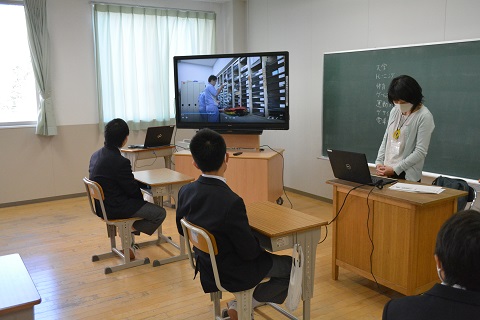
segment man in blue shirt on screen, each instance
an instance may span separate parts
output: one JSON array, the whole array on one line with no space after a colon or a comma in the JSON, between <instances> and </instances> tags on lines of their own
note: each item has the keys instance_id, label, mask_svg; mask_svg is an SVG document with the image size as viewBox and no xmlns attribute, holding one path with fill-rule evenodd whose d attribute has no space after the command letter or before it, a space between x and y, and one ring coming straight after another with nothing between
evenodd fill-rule
<instances>
[{"instance_id":1,"label":"man in blue shirt on screen","mask_svg":"<svg viewBox=\"0 0 480 320\"><path fill-rule=\"evenodd\" d=\"M217 77L215 75L211 75L208 79L208 83L205 89L204 93L205 97L206 111L208 116L207 119L208 122L219 122L219 111L218 107L219 103L217 99L218 94L220 93L224 86L223 83L217 90L215 87L217 81Z\"/></svg>"},{"instance_id":2,"label":"man in blue shirt on screen","mask_svg":"<svg viewBox=\"0 0 480 320\"><path fill-rule=\"evenodd\" d=\"M200 117L203 122L206 122L207 120L206 108L205 95L205 91L202 91L199 96L198 98L198 102Z\"/></svg>"}]
</instances>

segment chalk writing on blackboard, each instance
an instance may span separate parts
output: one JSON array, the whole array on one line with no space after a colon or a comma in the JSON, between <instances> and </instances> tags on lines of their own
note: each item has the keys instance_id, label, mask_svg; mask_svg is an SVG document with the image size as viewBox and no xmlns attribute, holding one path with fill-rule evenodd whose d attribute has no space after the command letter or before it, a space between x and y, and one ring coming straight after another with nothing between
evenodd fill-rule
<instances>
[{"instance_id":1,"label":"chalk writing on blackboard","mask_svg":"<svg viewBox=\"0 0 480 320\"><path fill-rule=\"evenodd\" d=\"M375 90L376 106L375 104L376 120L377 124L381 125L386 126L388 119L389 114L391 110L391 106L388 100L388 86L390 81L395 77L395 73L389 71L388 64L384 63L376 64L376 68L375 79L376 79Z\"/></svg>"}]
</instances>

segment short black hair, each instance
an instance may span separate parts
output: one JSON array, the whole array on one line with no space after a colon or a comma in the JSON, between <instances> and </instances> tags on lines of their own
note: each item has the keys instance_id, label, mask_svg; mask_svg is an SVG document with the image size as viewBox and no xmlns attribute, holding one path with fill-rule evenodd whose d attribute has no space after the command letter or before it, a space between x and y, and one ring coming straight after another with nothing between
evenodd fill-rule
<instances>
[{"instance_id":1,"label":"short black hair","mask_svg":"<svg viewBox=\"0 0 480 320\"><path fill-rule=\"evenodd\" d=\"M190 151L195 162L202 172L210 172L219 170L223 163L226 153L226 144L222 136L218 133L212 130L206 128L198 131L192 139L190 143Z\"/></svg>"},{"instance_id":2,"label":"short black hair","mask_svg":"<svg viewBox=\"0 0 480 320\"><path fill-rule=\"evenodd\" d=\"M446 221L441 228L437 236L436 243L435 253L440 261L445 274L444 282L450 285L456 284L466 288L468 290L480 292L480 212L473 210L465 210L455 214Z\"/></svg>"},{"instance_id":3,"label":"short black hair","mask_svg":"<svg viewBox=\"0 0 480 320\"><path fill-rule=\"evenodd\" d=\"M412 104L414 108L420 105L423 101L424 96L423 96L421 87L415 79L407 75L402 75L393 79L390 84L388 91L388 101L392 104L397 100L402 100Z\"/></svg>"},{"instance_id":4,"label":"short black hair","mask_svg":"<svg viewBox=\"0 0 480 320\"><path fill-rule=\"evenodd\" d=\"M217 81L217 77L214 75L210 75L208 79L209 84L212 80L213 80Z\"/></svg>"},{"instance_id":5,"label":"short black hair","mask_svg":"<svg viewBox=\"0 0 480 320\"><path fill-rule=\"evenodd\" d=\"M117 118L110 121L106 124L104 133L105 143L104 141L105 146L114 147L120 148L126 138L129 134L129 128L127 123L123 119Z\"/></svg>"}]
</instances>

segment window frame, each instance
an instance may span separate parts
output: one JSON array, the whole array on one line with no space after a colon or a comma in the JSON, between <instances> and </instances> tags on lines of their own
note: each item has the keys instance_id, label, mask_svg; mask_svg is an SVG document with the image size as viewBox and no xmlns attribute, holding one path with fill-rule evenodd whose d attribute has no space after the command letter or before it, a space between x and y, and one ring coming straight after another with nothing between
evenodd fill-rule
<instances>
[{"instance_id":1,"label":"window frame","mask_svg":"<svg viewBox=\"0 0 480 320\"><path fill-rule=\"evenodd\" d=\"M37 120L33 120L31 121L18 121L4 122L0 121L0 129L5 129L23 127L36 127L36 126L38 122ZM25 7L24 1L20 0L0 0L0 5L13 5ZM35 106L34 104L35 111L37 110L38 102L38 96L35 91L34 93L35 99ZM37 85L35 80L35 90L38 90L37 89ZM32 67L32 73L33 71L33 65Z\"/></svg>"}]
</instances>

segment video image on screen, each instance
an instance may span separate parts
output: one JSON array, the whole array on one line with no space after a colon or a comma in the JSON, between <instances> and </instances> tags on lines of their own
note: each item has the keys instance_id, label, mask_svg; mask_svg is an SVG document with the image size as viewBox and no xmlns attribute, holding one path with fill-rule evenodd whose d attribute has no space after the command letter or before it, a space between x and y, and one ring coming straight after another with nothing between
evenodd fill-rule
<instances>
[{"instance_id":1,"label":"video image on screen","mask_svg":"<svg viewBox=\"0 0 480 320\"><path fill-rule=\"evenodd\" d=\"M288 129L288 54L283 52L260 54L196 56L184 57L175 57L174 64L176 79L176 109L177 126L195 128L205 127L220 128L232 125L241 128L272 129ZM208 81L211 76L215 76L217 79L213 86Z\"/></svg>"}]
</instances>

